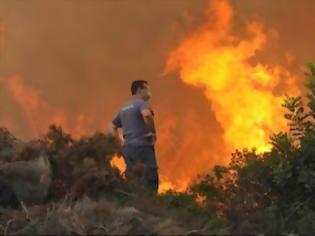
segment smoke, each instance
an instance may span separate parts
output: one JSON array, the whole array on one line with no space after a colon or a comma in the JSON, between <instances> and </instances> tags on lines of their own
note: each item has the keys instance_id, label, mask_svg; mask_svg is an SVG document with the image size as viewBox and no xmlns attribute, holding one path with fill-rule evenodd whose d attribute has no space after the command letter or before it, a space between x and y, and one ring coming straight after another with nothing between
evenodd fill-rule
<instances>
[{"instance_id":1,"label":"smoke","mask_svg":"<svg viewBox=\"0 0 315 236\"><path fill-rule=\"evenodd\" d=\"M85 135L97 130L106 131L111 119L129 96L129 85L133 79L147 79L153 90L153 106L156 112L158 135L158 159L162 176L178 186L183 186L193 177L210 169L214 164L227 162L228 153L232 151L225 145L223 128L209 107L209 102L201 89L190 86L181 82L176 74L161 76L169 53L176 48L181 41L197 29L206 19L209 0L149 1L145 0L129 1L86 1L80 0L52 1L28 0L30 1L2 0L0 6L0 125L7 127L24 140L42 134L51 122L61 123L68 131L78 135ZM241 37L244 33L244 22L253 18L264 26L268 39L266 49L254 59L266 62L285 65L296 74L304 60L315 59L311 53L313 40L314 20L311 16L314 11L312 1L276 1L244 0L231 2L235 13L234 32ZM292 15L296 20L292 21Z\"/></svg>"}]
</instances>

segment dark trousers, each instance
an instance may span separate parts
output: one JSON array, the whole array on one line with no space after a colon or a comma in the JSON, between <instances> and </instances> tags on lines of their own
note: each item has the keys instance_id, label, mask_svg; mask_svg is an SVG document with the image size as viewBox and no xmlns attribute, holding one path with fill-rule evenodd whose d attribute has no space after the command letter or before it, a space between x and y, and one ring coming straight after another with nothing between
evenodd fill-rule
<instances>
[{"instance_id":1,"label":"dark trousers","mask_svg":"<svg viewBox=\"0 0 315 236\"><path fill-rule=\"evenodd\" d=\"M155 152L154 146L150 145L140 144L136 143L124 144L122 152L126 165L126 174L127 178L132 175L134 171L137 164L142 164L145 168L143 178L144 176L144 182L148 189L154 192L158 191L159 180L158 175L158 171Z\"/></svg>"}]
</instances>

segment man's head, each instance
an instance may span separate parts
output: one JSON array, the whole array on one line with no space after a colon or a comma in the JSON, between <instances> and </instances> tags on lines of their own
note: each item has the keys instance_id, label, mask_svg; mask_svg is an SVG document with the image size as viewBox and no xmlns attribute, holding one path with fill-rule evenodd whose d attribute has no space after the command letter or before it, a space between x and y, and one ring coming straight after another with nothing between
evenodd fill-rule
<instances>
[{"instance_id":1,"label":"man's head","mask_svg":"<svg viewBox=\"0 0 315 236\"><path fill-rule=\"evenodd\" d=\"M135 95L145 100L146 101L150 99L151 97L151 93L148 84L148 82L144 80L136 80L132 82L131 87L131 92L134 97Z\"/></svg>"}]
</instances>

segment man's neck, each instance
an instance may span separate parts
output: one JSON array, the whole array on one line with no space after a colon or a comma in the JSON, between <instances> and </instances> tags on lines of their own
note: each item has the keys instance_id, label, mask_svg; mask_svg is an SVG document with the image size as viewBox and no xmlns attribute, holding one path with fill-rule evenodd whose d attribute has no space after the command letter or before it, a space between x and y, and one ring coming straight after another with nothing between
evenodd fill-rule
<instances>
[{"instance_id":1,"label":"man's neck","mask_svg":"<svg viewBox=\"0 0 315 236\"><path fill-rule=\"evenodd\" d=\"M144 100L141 96L137 95L133 95L132 98L133 99L140 99Z\"/></svg>"}]
</instances>

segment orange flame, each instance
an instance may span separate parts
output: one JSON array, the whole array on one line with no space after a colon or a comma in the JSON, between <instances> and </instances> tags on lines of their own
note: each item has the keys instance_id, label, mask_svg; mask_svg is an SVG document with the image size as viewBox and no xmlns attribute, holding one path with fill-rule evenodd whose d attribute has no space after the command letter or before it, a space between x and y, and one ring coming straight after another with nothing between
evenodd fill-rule
<instances>
[{"instance_id":1,"label":"orange flame","mask_svg":"<svg viewBox=\"0 0 315 236\"><path fill-rule=\"evenodd\" d=\"M54 109L41 98L40 93L31 87L26 85L22 77L15 75L2 80L2 82L8 90L12 96L15 101L19 106L24 113L29 123L32 130L33 134L37 136L46 130L49 124L54 123L60 124L64 124L65 120L65 116L61 110Z\"/></svg>"},{"instance_id":2,"label":"orange flame","mask_svg":"<svg viewBox=\"0 0 315 236\"><path fill-rule=\"evenodd\" d=\"M296 94L298 90L294 83L294 77L285 69L279 65L272 66L260 63L253 64L252 60L256 58L257 52L262 51L266 45L268 37L259 23L251 22L247 24L247 38L240 37L232 33L233 9L227 0L212 0L208 12L206 20L196 31L182 41L178 47L170 55L167 62L166 72L179 71L182 81L190 85L203 88L206 96L210 100L211 107L224 131L225 146L219 139L208 138L214 133L204 134L199 121L202 114L192 112L181 117L177 114L169 113L169 109L160 109L167 110L159 122L158 159L161 172L160 193L170 189L183 190L198 173L203 173L216 164L228 161L229 157L225 153L236 148L256 146L259 152L269 150L268 138L271 133L285 128L282 110L280 104L282 100L281 92L285 91L290 94ZM49 124L54 123L60 124L69 132L77 136L84 135L95 129L105 128L101 124L98 111L99 107L87 103L90 107L80 104L80 112L73 112L68 105L53 106L43 98L41 93L31 86L24 77L12 76L1 80L25 116L32 130L32 137L46 131ZM114 158L111 164L118 167L122 172L125 168L123 159ZM290 64L294 59L292 53L285 56ZM208 143L213 140L212 147L219 147L214 150L208 149ZM5 126L14 127L14 122L6 121ZM272 30L275 38L279 37L276 30ZM221 129L214 134L221 135Z\"/></svg>"},{"instance_id":3,"label":"orange flame","mask_svg":"<svg viewBox=\"0 0 315 236\"><path fill-rule=\"evenodd\" d=\"M159 193L163 193L169 190L174 189L178 189L172 182L162 176L160 176L160 182L158 191ZM111 160L111 162L110 162L112 167L117 167L122 175L123 172L124 174L125 168L126 170L126 165L122 157L117 156L119 155L114 155ZM184 188L180 189L183 190L184 190Z\"/></svg>"},{"instance_id":4,"label":"orange flame","mask_svg":"<svg viewBox=\"0 0 315 236\"><path fill-rule=\"evenodd\" d=\"M254 65L249 62L254 58L257 52L263 49L267 39L260 24L253 22L248 23L247 28L249 39L243 39L231 34L231 29L233 14L233 9L226 0L211 1L207 21L195 32L180 43L179 47L170 54L167 63L166 72L178 70L181 78L186 84L204 88L206 97L211 101L211 107L224 130L224 139L228 146L233 149L237 148L256 147L258 152L268 151L271 147L268 143L270 133L286 128L281 105L283 97L275 93L278 87L284 83L281 79L286 78L285 91L296 94L297 89L293 82L295 78L281 66L269 66L258 63Z\"/></svg>"},{"instance_id":5,"label":"orange flame","mask_svg":"<svg viewBox=\"0 0 315 236\"><path fill-rule=\"evenodd\" d=\"M126 167L126 165L122 157L117 156L119 155L114 155L111 160L111 162L110 162L112 167L117 167L122 174L125 171Z\"/></svg>"},{"instance_id":6,"label":"orange flame","mask_svg":"<svg viewBox=\"0 0 315 236\"><path fill-rule=\"evenodd\" d=\"M32 131L32 136L37 136L45 132L50 124L54 124L61 125L67 132L71 132L75 137L80 137L81 135L85 135L90 132L89 125L93 123L94 116L90 114L86 115L82 112L75 114L71 115L75 117L71 119L70 115L66 112L64 108L60 107L54 107L44 100L41 93L37 90L27 84L25 79L19 75L15 75L9 77L3 78L2 77L0 81L5 87L9 92L15 102L24 114Z\"/></svg>"}]
</instances>

